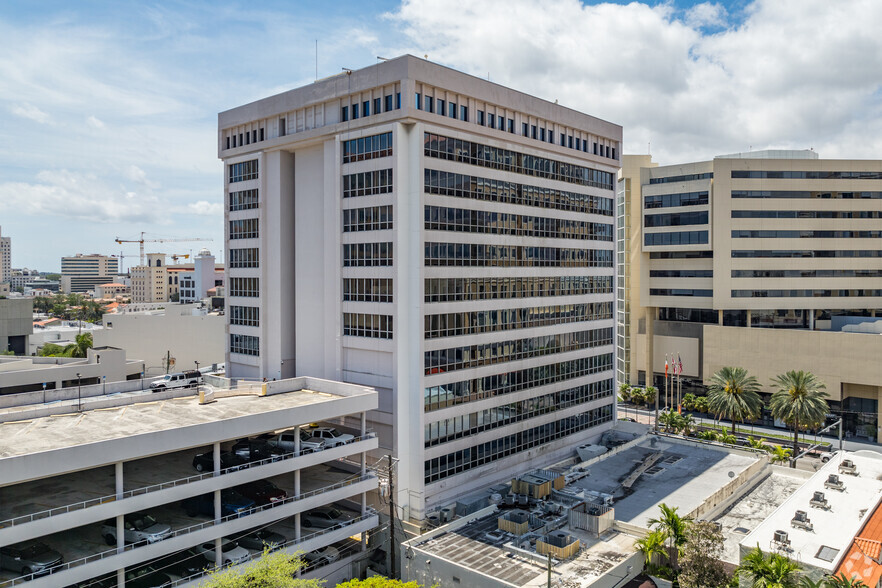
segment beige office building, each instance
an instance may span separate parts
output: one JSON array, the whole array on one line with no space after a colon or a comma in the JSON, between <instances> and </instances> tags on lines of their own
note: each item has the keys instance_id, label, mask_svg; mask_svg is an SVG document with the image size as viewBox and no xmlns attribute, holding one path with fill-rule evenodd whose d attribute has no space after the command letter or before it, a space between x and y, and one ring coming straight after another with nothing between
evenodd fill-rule
<instances>
[{"instance_id":1,"label":"beige office building","mask_svg":"<svg viewBox=\"0 0 882 588\"><path fill-rule=\"evenodd\" d=\"M659 167L649 156L625 156L617 187L618 246L617 381L638 384L652 382L663 388L666 355L680 358L686 391L700 390L714 372L726 365L746 367L770 394L772 377L792 369L811 370L826 383L832 412L844 414L846 430L853 435L881 440L878 415L882 381L882 215L882 160L822 160L814 151L764 151L716 157L711 161Z\"/></svg>"},{"instance_id":2,"label":"beige office building","mask_svg":"<svg viewBox=\"0 0 882 588\"><path fill-rule=\"evenodd\" d=\"M111 257L98 254L78 254L61 258L61 286L64 293L79 293L91 290L96 286L106 283L115 281L118 271L118 261L117 257Z\"/></svg>"},{"instance_id":3,"label":"beige office building","mask_svg":"<svg viewBox=\"0 0 882 588\"><path fill-rule=\"evenodd\" d=\"M165 265L166 254L162 253L152 253L147 255L147 265L131 267L131 280L132 302L137 303L144 303L165 302L169 300L169 286L168 271Z\"/></svg>"}]
</instances>

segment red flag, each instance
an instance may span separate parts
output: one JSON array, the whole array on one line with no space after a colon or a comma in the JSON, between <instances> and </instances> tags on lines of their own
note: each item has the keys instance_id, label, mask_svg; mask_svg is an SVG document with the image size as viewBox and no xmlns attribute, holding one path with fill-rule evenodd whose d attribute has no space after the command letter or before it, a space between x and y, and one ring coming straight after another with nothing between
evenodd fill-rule
<instances>
[{"instance_id":1,"label":"red flag","mask_svg":"<svg viewBox=\"0 0 882 588\"><path fill-rule=\"evenodd\" d=\"M668 359L666 354L665 365L665 378L669 377L668 376Z\"/></svg>"}]
</instances>

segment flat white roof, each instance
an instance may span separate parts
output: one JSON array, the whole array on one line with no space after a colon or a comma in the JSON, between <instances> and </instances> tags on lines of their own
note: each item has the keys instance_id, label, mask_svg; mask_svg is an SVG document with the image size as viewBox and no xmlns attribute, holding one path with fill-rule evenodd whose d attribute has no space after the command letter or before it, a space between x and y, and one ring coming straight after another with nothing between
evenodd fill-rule
<instances>
[{"instance_id":1,"label":"flat white roof","mask_svg":"<svg viewBox=\"0 0 882 588\"><path fill-rule=\"evenodd\" d=\"M882 499L882 454L872 451L852 452L842 452L825 464L804 484L797 489L786 501L740 542L742 553L752 550L758 545L765 551L773 547L772 540L776 530L787 532L792 551L788 555L804 564L833 572L848 549L852 541ZM805 511L813 526L813 531L791 527L791 520L797 510ZM822 492L830 505L828 510L810 507L810 501L816 491ZM838 468L842 459L851 459L857 467L858 475L840 474ZM836 474L846 487L844 491L825 488L824 484L830 474ZM817 558L822 547L827 547L826 553L827 559Z\"/></svg>"}]
</instances>

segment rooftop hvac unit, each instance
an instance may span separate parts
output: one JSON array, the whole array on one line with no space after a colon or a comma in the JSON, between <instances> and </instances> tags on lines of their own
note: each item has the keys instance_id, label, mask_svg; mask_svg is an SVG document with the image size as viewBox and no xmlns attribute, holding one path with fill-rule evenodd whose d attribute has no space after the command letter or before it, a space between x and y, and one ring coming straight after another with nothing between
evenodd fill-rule
<instances>
[{"instance_id":1,"label":"rooftop hvac unit","mask_svg":"<svg viewBox=\"0 0 882 588\"><path fill-rule=\"evenodd\" d=\"M773 535L773 541L779 544L786 545L790 543L788 536L788 532L780 530L776 530Z\"/></svg>"}]
</instances>

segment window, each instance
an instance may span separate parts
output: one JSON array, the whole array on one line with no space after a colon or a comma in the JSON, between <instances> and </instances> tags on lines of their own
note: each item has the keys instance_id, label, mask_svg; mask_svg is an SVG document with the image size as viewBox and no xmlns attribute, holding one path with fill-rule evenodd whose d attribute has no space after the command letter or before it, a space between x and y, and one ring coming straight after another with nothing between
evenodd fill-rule
<instances>
[{"instance_id":1,"label":"window","mask_svg":"<svg viewBox=\"0 0 882 588\"><path fill-rule=\"evenodd\" d=\"M392 169L384 169L345 175L343 177L343 198L357 197L387 193L391 193L393 188L392 177Z\"/></svg>"},{"instance_id":2,"label":"window","mask_svg":"<svg viewBox=\"0 0 882 588\"><path fill-rule=\"evenodd\" d=\"M581 142L580 138L576 137L575 140L575 149L577 150L581 150Z\"/></svg>"},{"instance_id":3,"label":"window","mask_svg":"<svg viewBox=\"0 0 882 588\"><path fill-rule=\"evenodd\" d=\"M882 296L882 290L878 289L825 289L803 290L794 289L790 290L732 290L730 295L734 298L784 298L805 297L822 298L833 297L878 297Z\"/></svg>"},{"instance_id":4,"label":"window","mask_svg":"<svg viewBox=\"0 0 882 588\"><path fill-rule=\"evenodd\" d=\"M593 153L594 155L598 155L598 144L599 143L595 142L593 144ZM653 183L651 180L650 183Z\"/></svg>"},{"instance_id":5,"label":"window","mask_svg":"<svg viewBox=\"0 0 882 588\"><path fill-rule=\"evenodd\" d=\"M236 143L236 136L237 135L233 134L232 139L232 147L235 148L236 148L237 144Z\"/></svg>"},{"instance_id":6,"label":"window","mask_svg":"<svg viewBox=\"0 0 882 588\"><path fill-rule=\"evenodd\" d=\"M551 130L549 130L548 133L548 142L553 144L554 142L554 132Z\"/></svg>"},{"instance_id":7,"label":"window","mask_svg":"<svg viewBox=\"0 0 882 588\"><path fill-rule=\"evenodd\" d=\"M650 270L650 277L667 278L709 278L713 277L713 270Z\"/></svg>"},{"instance_id":8,"label":"window","mask_svg":"<svg viewBox=\"0 0 882 588\"><path fill-rule=\"evenodd\" d=\"M424 282L424 295L426 303L443 302L559 296L577 296L591 294L609 294L613 292L612 276L564 276L557 277L492 278L488 277L456 278L427 278Z\"/></svg>"},{"instance_id":9,"label":"window","mask_svg":"<svg viewBox=\"0 0 882 588\"><path fill-rule=\"evenodd\" d=\"M688 181L693 181L713 178L713 172L706 172L708 173L690 174L675 176L650 178L650 184L676 183Z\"/></svg>"},{"instance_id":10,"label":"window","mask_svg":"<svg viewBox=\"0 0 882 588\"><path fill-rule=\"evenodd\" d=\"M227 136L226 139L226 149L230 149L231 147L231 140L229 136Z\"/></svg>"},{"instance_id":11,"label":"window","mask_svg":"<svg viewBox=\"0 0 882 588\"><path fill-rule=\"evenodd\" d=\"M426 242L424 248L425 266L494 267L612 267L612 250L556 248L550 247L494 245L486 244L452 243Z\"/></svg>"},{"instance_id":12,"label":"window","mask_svg":"<svg viewBox=\"0 0 882 588\"><path fill-rule=\"evenodd\" d=\"M792 198L805 199L817 198L826 199L878 199L882 198L882 192L849 192L827 191L790 191L782 190L778 191L762 190L731 190L731 198L781 198L794 199Z\"/></svg>"},{"instance_id":13,"label":"window","mask_svg":"<svg viewBox=\"0 0 882 588\"><path fill-rule=\"evenodd\" d=\"M418 111L422 109L422 98L420 93L416 93L415 96L415 107Z\"/></svg>"},{"instance_id":14,"label":"window","mask_svg":"<svg viewBox=\"0 0 882 588\"><path fill-rule=\"evenodd\" d=\"M355 120L359 118L359 105L358 103L354 103L353 105L352 103L352 119Z\"/></svg>"},{"instance_id":15,"label":"window","mask_svg":"<svg viewBox=\"0 0 882 588\"><path fill-rule=\"evenodd\" d=\"M843 258L875 258L882 257L882 251L874 250L731 250L731 257L736 258L749 258L753 257L760 258Z\"/></svg>"},{"instance_id":16,"label":"window","mask_svg":"<svg viewBox=\"0 0 882 588\"><path fill-rule=\"evenodd\" d=\"M734 179L860 179L877 180L882 179L882 172L876 171L792 171L744 170L731 170L731 177Z\"/></svg>"},{"instance_id":17,"label":"window","mask_svg":"<svg viewBox=\"0 0 882 588\"><path fill-rule=\"evenodd\" d=\"M670 289L650 288L650 295L655 296L676 296L699 297L709 297L713 296L713 291L710 289Z\"/></svg>"},{"instance_id":18,"label":"window","mask_svg":"<svg viewBox=\"0 0 882 588\"><path fill-rule=\"evenodd\" d=\"M477 233L559 238L564 239L593 240L613 242L613 225L609 223L598 223L565 219L520 215L511 213L432 206L426 206L424 212L425 230L441 230Z\"/></svg>"},{"instance_id":19,"label":"window","mask_svg":"<svg viewBox=\"0 0 882 588\"><path fill-rule=\"evenodd\" d=\"M495 129L496 125L495 119L495 115L492 113L488 113L487 116L487 126L488 126Z\"/></svg>"},{"instance_id":20,"label":"window","mask_svg":"<svg viewBox=\"0 0 882 588\"><path fill-rule=\"evenodd\" d=\"M366 117L370 116L370 101L368 100L363 102L362 106L363 108L363 112L362 116Z\"/></svg>"},{"instance_id":21,"label":"window","mask_svg":"<svg viewBox=\"0 0 882 588\"><path fill-rule=\"evenodd\" d=\"M524 137L528 137L528 123L524 122L522 124L522 134Z\"/></svg>"},{"instance_id":22,"label":"window","mask_svg":"<svg viewBox=\"0 0 882 588\"><path fill-rule=\"evenodd\" d=\"M535 140L538 136L538 129L536 125L532 125L531 128L531 138Z\"/></svg>"},{"instance_id":23,"label":"window","mask_svg":"<svg viewBox=\"0 0 882 588\"><path fill-rule=\"evenodd\" d=\"M259 131L259 140L261 141L265 141L264 128L260 128Z\"/></svg>"},{"instance_id":24,"label":"window","mask_svg":"<svg viewBox=\"0 0 882 588\"><path fill-rule=\"evenodd\" d=\"M230 268L255 268L259 267L259 248L244 248L240 249L229 249L229 260Z\"/></svg>"},{"instance_id":25,"label":"window","mask_svg":"<svg viewBox=\"0 0 882 588\"><path fill-rule=\"evenodd\" d=\"M259 278L230 277L230 296L235 297L259 297Z\"/></svg>"},{"instance_id":26,"label":"window","mask_svg":"<svg viewBox=\"0 0 882 588\"><path fill-rule=\"evenodd\" d=\"M229 234L229 240L255 238L259 237L259 219L255 218L249 219L230 220L229 222L230 229Z\"/></svg>"},{"instance_id":27,"label":"window","mask_svg":"<svg viewBox=\"0 0 882 588\"><path fill-rule=\"evenodd\" d=\"M456 118L457 112L457 104L449 101L448 106L448 116L451 118Z\"/></svg>"},{"instance_id":28,"label":"window","mask_svg":"<svg viewBox=\"0 0 882 588\"><path fill-rule=\"evenodd\" d=\"M708 244L708 231L685 231L683 232L649 233L644 233L644 246L650 246L685 245Z\"/></svg>"},{"instance_id":29,"label":"window","mask_svg":"<svg viewBox=\"0 0 882 588\"><path fill-rule=\"evenodd\" d=\"M252 142L257 142L257 130L253 130L252 133Z\"/></svg>"},{"instance_id":30,"label":"window","mask_svg":"<svg viewBox=\"0 0 882 588\"><path fill-rule=\"evenodd\" d=\"M253 180L258 178L258 159L232 164L229 165L229 183L233 183L241 181Z\"/></svg>"},{"instance_id":31,"label":"window","mask_svg":"<svg viewBox=\"0 0 882 588\"><path fill-rule=\"evenodd\" d=\"M441 98L437 99L437 113L442 116L446 115L446 111L445 100Z\"/></svg>"},{"instance_id":32,"label":"window","mask_svg":"<svg viewBox=\"0 0 882 588\"><path fill-rule=\"evenodd\" d=\"M343 313L343 335L385 339L392 339L392 329L393 317L388 315L379 315L356 313Z\"/></svg>"},{"instance_id":33,"label":"window","mask_svg":"<svg viewBox=\"0 0 882 588\"><path fill-rule=\"evenodd\" d=\"M843 277L848 278L863 277L878 278L882 277L882 270L872 269L848 270L821 269L815 270L803 269L801 270L731 270L731 277L736 278L836 278Z\"/></svg>"},{"instance_id":34,"label":"window","mask_svg":"<svg viewBox=\"0 0 882 588\"><path fill-rule=\"evenodd\" d=\"M393 302L393 288L392 279L384 278L344 278L343 283L343 301L366 302L376 302L389 303Z\"/></svg>"},{"instance_id":35,"label":"window","mask_svg":"<svg viewBox=\"0 0 882 588\"><path fill-rule=\"evenodd\" d=\"M546 130L545 128L541 128L540 131L539 140L543 141L543 143L546 139Z\"/></svg>"},{"instance_id":36,"label":"window","mask_svg":"<svg viewBox=\"0 0 882 588\"><path fill-rule=\"evenodd\" d=\"M377 243L369 243L343 244L343 267L352 267L391 266L393 263L393 248L391 242L381 242Z\"/></svg>"},{"instance_id":37,"label":"window","mask_svg":"<svg viewBox=\"0 0 882 588\"><path fill-rule=\"evenodd\" d=\"M648 196L644 196L644 208L647 209L672 207L687 206L708 205L708 191L697 192L679 193Z\"/></svg>"},{"instance_id":38,"label":"window","mask_svg":"<svg viewBox=\"0 0 882 588\"><path fill-rule=\"evenodd\" d=\"M259 337L247 335L231 334L230 337L230 352L254 356L259 356Z\"/></svg>"},{"instance_id":39,"label":"window","mask_svg":"<svg viewBox=\"0 0 882 588\"><path fill-rule=\"evenodd\" d=\"M424 333L426 339L476 334L596 320L612 319L612 301L602 302L507 309L501 309L428 315L424 316Z\"/></svg>"},{"instance_id":40,"label":"window","mask_svg":"<svg viewBox=\"0 0 882 588\"><path fill-rule=\"evenodd\" d=\"M434 107L433 98L428 96L427 95L424 99L424 107L427 112L432 113L434 112Z\"/></svg>"},{"instance_id":41,"label":"window","mask_svg":"<svg viewBox=\"0 0 882 588\"><path fill-rule=\"evenodd\" d=\"M353 232L375 230L383 230L392 228L392 205L380 206L350 209L345 209L342 211L343 217L343 232Z\"/></svg>"},{"instance_id":42,"label":"window","mask_svg":"<svg viewBox=\"0 0 882 588\"><path fill-rule=\"evenodd\" d=\"M388 95L384 97L385 103L385 111L388 112L393 110L393 97L392 95Z\"/></svg>"},{"instance_id":43,"label":"window","mask_svg":"<svg viewBox=\"0 0 882 588\"><path fill-rule=\"evenodd\" d=\"M484 126L485 122L485 115L484 111L478 109L477 114L477 124Z\"/></svg>"},{"instance_id":44,"label":"window","mask_svg":"<svg viewBox=\"0 0 882 588\"><path fill-rule=\"evenodd\" d=\"M514 132L514 119L508 118L510 119L507 119L508 124L507 128L508 132L513 134Z\"/></svg>"},{"instance_id":45,"label":"window","mask_svg":"<svg viewBox=\"0 0 882 588\"><path fill-rule=\"evenodd\" d=\"M259 326L259 307L243 306L230 306L230 324L234 325L251 326Z\"/></svg>"},{"instance_id":46,"label":"window","mask_svg":"<svg viewBox=\"0 0 882 588\"><path fill-rule=\"evenodd\" d=\"M373 111L375 115L381 113L381 98L375 98L373 102Z\"/></svg>"},{"instance_id":47,"label":"window","mask_svg":"<svg viewBox=\"0 0 882 588\"><path fill-rule=\"evenodd\" d=\"M474 165L577 184L612 190L614 177L612 173L535 156L463 140L451 138L430 133L424 133L424 153L426 157L457 161Z\"/></svg>"},{"instance_id":48,"label":"window","mask_svg":"<svg viewBox=\"0 0 882 588\"><path fill-rule=\"evenodd\" d=\"M510 182L442 171L426 169L424 174L425 180L424 188L426 193L488 201L517 204L536 207L612 216L613 212L613 202L610 198Z\"/></svg>"},{"instance_id":49,"label":"window","mask_svg":"<svg viewBox=\"0 0 882 588\"><path fill-rule=\"evenodd\" d=\"M250 190L238 191L229 193L229 209L231 212L235 211L258 208L258 189L252 189Z\"/></svg>"},{"instance_id":50,"label":"window","mask_svg":"<svg viewBox=\"0 0 882 588\"><path fill-rule=\"evenodd\" d=\"M663 252L650 252L650 259L713 259L713 251L689 251L667 252L661 251Z\"/></svg>"},{"instance_id":51,"label":"window","mask_svg":"<svg viewBox=\"0 0 882 588\"><path fill-rule=\"evenodd\" d=\"M239 133L239 145L242 146L244 145L243 133Z\"/></svg>"},{"instance_id":52,"label":"window","mask_svg":"<svg viewBox=\"0 0 882 588\"><path fill-rule=\"evenodd\" d=\"M811 238L815 239L834 238L882 238L882 231L849 231L839 230L835 231L809 230L731 230L731 238Z\"/></svg>"},{"instance_id":53,"label":"window","mask_svg":"<svg viewBox=\"0 0 882 588\"><path fill-rule=\"evenodd\" d=\"M701 225L708 224L708 211L700 211L696 212L677 213L667 214L648 214L644 216L644 225L647 227L663 227L672 226Z\"/></svg>"},{"instance_id":54,"label":"window","mask_svg":"<svg viewBox=\"0 0 882 588\"><path fill-rule=\"evenodd\" d=\"M401 94L402 93L398 92L396 94L396 109L400 109L401 107Z\"/></svg>"},{"instance_id":55,"label":"window","mask_svg":"<svg viewBox=\"0 0 882 588\"><path fill-rule=\"evenodd\" d=\"M358 161L368 160L392 155L392 133L389 132L381 134L355 139L348 140L343 142L343 164Z\"/></svg>"},{"instance_id":56,"label":"window","mask_svg":"<svg viewBox=\"0 0 882 588\"><path fill-rule=\"evenodd\" d=\"M345 122L349 120L348 110L348 106L343 106L341 109L341 122Z\"/></svg>"},{"instance_id":57,"label":"window","mask_svg":"<svg viewBox=\"0 0 882 588\"><path fill-rule=\"evenodd\" d=\"M285 136L286 134L286 119L283 117L279 119L279 136Z\"/></svg>"}]
</instances>

